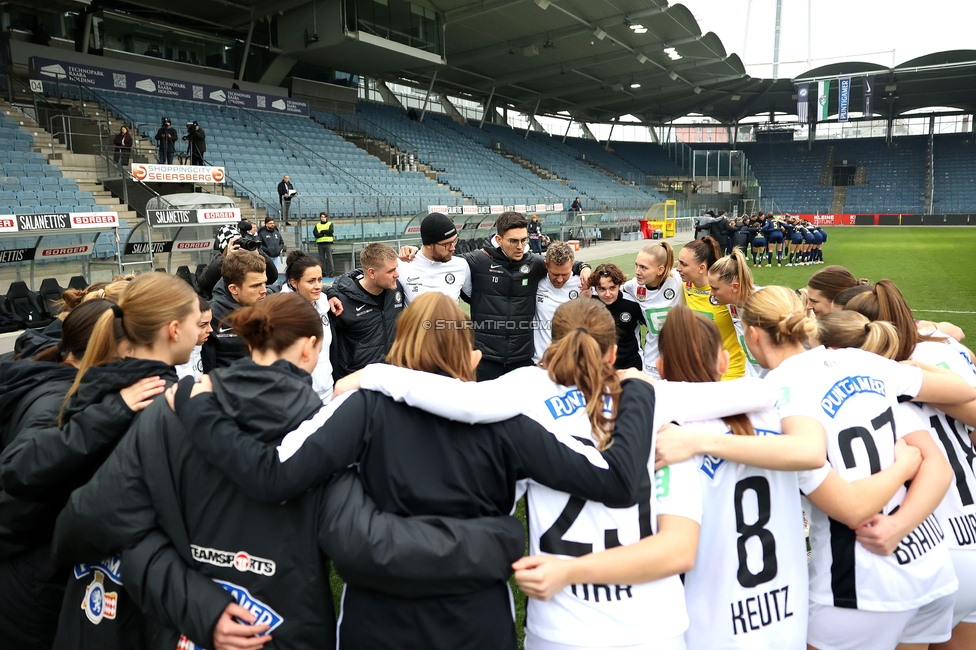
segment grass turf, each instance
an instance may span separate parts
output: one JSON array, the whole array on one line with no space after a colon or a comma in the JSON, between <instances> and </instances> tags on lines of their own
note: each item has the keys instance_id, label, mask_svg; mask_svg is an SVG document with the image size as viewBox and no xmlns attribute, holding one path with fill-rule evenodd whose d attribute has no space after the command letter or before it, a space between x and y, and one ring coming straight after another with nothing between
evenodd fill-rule
<instances>
[{"instance_id":1,"label":"grass turf","mask_svg":"<svg viewBox=\"0 0 976 650\"><path fill-rule=\"evenodd\" d=\"M756 284L762 286L778 284L796 288L804 287L809 276L830 263L847 267L857 277L867 278L873 282L887 277L898 285L919 319L953 322L971 336L976 330L976 289L965 277L976 246L976 228L899 228L827 227L828 241L824 248L825 265L793 267L752 268ZM516 627L519 649L523 645L526 598L512 579L516 611ZM633 275L635 253L592 261L593 268L602 263L615 263L629 276ZM333 570L331 580L337 613L343 582ZM525 499L517 503L516 516L525 524ZM467 313L467 304L461 303Z\"/></svg>"},{"instance_id":2,"label":"grass turf","mask_svg":"<svg viewBox=\"0 0 976 650\"><path fill-rule=\"evenodd\" d=\"M873 282L886 278L896 282L918 319L952 322L960 327L970 336L976 335L976 287L967 280L968 267L976 249L976 228L920 227L827 227L828 241L824 247L825 265L790 267L755 268L751 266L756 284L762 286L778 284L795 288L803 287L812 274L830 264L846 266L857 278L866 278ZM629 276L633 275L634 253L590 262L593 267L600 263L615 263Z\"/></svg>"}]
</instances>

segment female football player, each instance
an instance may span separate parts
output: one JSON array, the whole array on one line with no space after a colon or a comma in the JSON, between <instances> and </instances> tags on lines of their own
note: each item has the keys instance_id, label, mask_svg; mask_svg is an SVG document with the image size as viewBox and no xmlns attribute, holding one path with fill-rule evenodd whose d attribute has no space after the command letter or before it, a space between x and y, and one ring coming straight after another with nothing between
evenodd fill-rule
<instances>
[{"instance_id":1,"label":"female football player","mask_svg":"<svg viewBox=\"0 0 976 650\"><path fill-rule=\"evenodd\" d=\"M738 337L730 312L726 305L719 303L712 294L708 273L719 257L718 243L710 237L688 242L681 250L678 257L678 272L685 283L684 290L686 303L692 310L705 314L714 320L723 339L723 348L730 353L730 364L727 372L723 375L723 379L732 379L745 376L746 357Z\"/></svg>"},{"instance_id":2,"label":"female football player","mask_svg":"<svg viewBox=\"0 0 976 650\"><path fill-rule=\"evenodd\" d=\"M625 297L637 302L642 309L647 326L643 354L643 368L652 377L657 377L656 362L658 357L657 342L660 331L668 312L673 306L684 303L684 295L681 278L674 266L674 251L670 243L663 241L643 247L635 259L635 277L623 284L621 290Z\"/></svg>"}]
</instances>

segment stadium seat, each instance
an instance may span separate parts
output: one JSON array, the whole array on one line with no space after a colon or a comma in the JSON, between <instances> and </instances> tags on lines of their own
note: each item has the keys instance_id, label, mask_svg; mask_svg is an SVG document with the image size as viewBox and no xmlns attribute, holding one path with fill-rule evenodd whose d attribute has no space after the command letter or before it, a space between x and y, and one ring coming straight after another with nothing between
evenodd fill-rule
<instances>
[{"instance_id":1,"label":"stadium seat","mask_svg":"<svg viewBox=\"0 0 976 650\"><path fill-rule=\"evenodd\" d=\"M68 289L83 290L87 288L89 284L85 277L80 275L76 276L72 276L69 280Z\"/></svg>"},{"instance_id":2,"label":"stadium seat","mask_svg":"<svg viewBox=\"0 0 976 650\"><path fill-rule=\"evenodd\" d=\"M37 294L29 289L24 281L13 281L8 289L6 296L8 304L13 313L22 319L28 328L35 328L47 326L51 321L41 304Z\"/></svg>"},{"instance_id":3,"label":"stadium seat","mask_svg":"<svg viewBox=\"0 0 976 650\"><path fill-rule=\"evenodd\" d=\"M192 273L187 265L182 265L177 268L175 275L189 284L195 292L199 293L199 288L196 276Z\"/></svg>"},{"instance_id":4,"label":"stadium seat","mask_svg":"<svg viewBox=\"0 0 976 650\"><path fill-rule=\"evenodd\" d=\"M48 316L54 318L60 313L61 309L60 301L64 290L55 278L45 278L41 283L37 293L42 307L44 308Z\"/></svg>"}]
</instances>

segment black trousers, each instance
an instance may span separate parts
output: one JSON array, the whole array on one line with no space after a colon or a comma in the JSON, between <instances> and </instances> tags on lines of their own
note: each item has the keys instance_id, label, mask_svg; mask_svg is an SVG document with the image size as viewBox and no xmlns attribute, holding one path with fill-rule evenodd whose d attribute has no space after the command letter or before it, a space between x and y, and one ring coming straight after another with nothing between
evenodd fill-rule
<instances>
[{"instance_id":1,"label":"black trousers","mask_svg":"<svg viewBox=\"0 0 976 650\"><path fill-rule=\"evenodd\" d=\"M477 368L477 381L485 381L497 378L515 369L533 365L531 358L527 358L519 361L512 361L500 362L486 359L482 359Z\"/></svg>"},{"instance_id":2,"label":"black trousers","mask_svg":"<svg viewBox=\"0 0 976 650\"><path fill-rule=\"evenodd\" d=\"M335 277L335 273L332 249L333 249L333 243L317 243L318 255L321 265L324 277Z\"/></svg>"}]
</instances>

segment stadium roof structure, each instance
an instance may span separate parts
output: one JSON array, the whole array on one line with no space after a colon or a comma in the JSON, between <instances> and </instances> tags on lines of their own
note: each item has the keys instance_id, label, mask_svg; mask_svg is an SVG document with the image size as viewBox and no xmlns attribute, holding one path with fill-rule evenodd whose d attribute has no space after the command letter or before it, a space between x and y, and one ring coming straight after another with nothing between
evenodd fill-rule
<instances>
[{"instance_id":1,"label":"stadium roof structure","mask_svg":"<svg viewBox=\"0 0 976 650\"><path fill-rule=\"evenodd\" d=\"M281 56L392 82L405 83L438 93L466 96L482 102L490 98L528 114L568 114L579 121L608 122L630 113L647 124L659 124L691 114L703 114L729 124L760 113L796 114L796 81L874 74L876 78L875 112L881 117L894 117L911 110L941 105L976 113L976 51L955 51L924 56L891 68L866 63L850 62L815 68L795 80L750 78L737 54L729 53L715 33L702 33L692 13L683 4L671 4L666 0L411 0L439 13L445 48L442 56L413 57L366 46L351 50L347 42L331 46L304 38L304 47L282 47ZM143 0L102 0L102 5L140 13L165 14L242 37L254 23L272 15L286 16L308 10L313 0L169 0L164 4ZM317 7L348 5L350 0L316 0ZM832 88L831 106L836 106L837 83ZM319 32L326 12L320 8Z\"/></svg>"}]
</instances>

